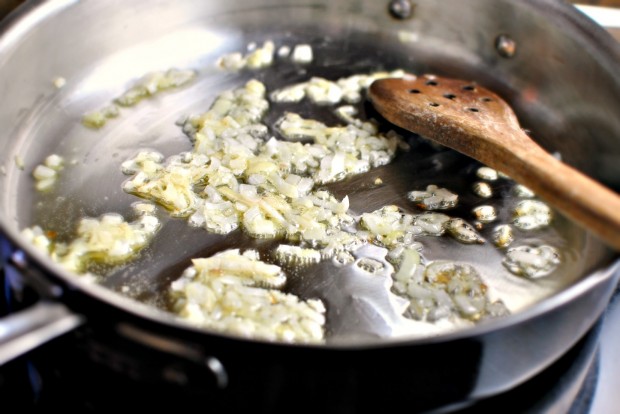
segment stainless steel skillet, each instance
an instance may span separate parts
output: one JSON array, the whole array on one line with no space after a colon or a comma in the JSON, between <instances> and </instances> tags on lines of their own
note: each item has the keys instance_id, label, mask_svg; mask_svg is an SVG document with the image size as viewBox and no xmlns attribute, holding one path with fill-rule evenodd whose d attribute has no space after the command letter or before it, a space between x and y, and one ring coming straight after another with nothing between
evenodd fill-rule
<instances>
[{"instance_id":1,"label":"stainless steel skillet","mask_svg":"<svg viewBox=\"0 0 620 414\"><path fill-rule=\"evenodd\" d=\"M177 344L181 354L190 360L217 358L233 382L242 364L230 349L262 350L273 358L271 366L299 367L302 355L346 355L345 362L333 369L341 374L360 371L363 359L391 358L416 353L433 356L434 365L404 363L397 369L412 369L422 379L439 365L450 371L457 363L445 355L456 349L466 349L472 361L451 377L457 391L452 395L430 392L426 406L492 394L524 380L559 356L591 326L603 309L616 281L614 256L595 240L560 218L550 232L536 237L563 244L567 255L558 278L533 288L537 300L515 294L515 315L463 331L427 339L385 339L374 323L335 323L332 332L363 339L312 347L271 344L236 339L187 327L150 306L161 303L161 292L193 257L250 242L240 237L214 237L187 230L183 222L169 220L150 251L135 263L112 274L101 287L88 285L59 269L22 241L18 231L34 222L43 222L62 232L80 215L96 216L108 211L127 213L132 198L120 190L123 178L117 164L144 146L172 154L191 144L173 123L182 114L206 110L216 93L241 83L247 76L259 76L272 89L314 75L335 78L353 73L402 67L417 73L432 72L470 78L493 88L511 101L523 121L550 151L559 151L566 160L617 189L618 123L618 49L607 36L567 5L549 1L503 2L417 2L411 16L395 20L387 2L317 2L282 5L277 2L221 4L194 2L154 2L148 7L88 1L31 3L10 21L0 42L2 89L9 105L2 110L5 175L0 180L3 193L2 225L8 241L9 268L18 268L60 295L60 301L89 320L116 326L123 334L156 348ZM422 145L407 158L400 157L394 170L380 172L392 184L379 189L364 187L365 180L350 180L332 189L338 195L352 194L352 208L360 212L398 201L407 187L445 182L464 192L473 168L469 161L449 152L435 151ZM85 110L113 98L144 72L173 66L198 68L200 75L196 85L145 104L100 131L85 131L78 121ZM268 39L287 44L310 42L318 54L312 66L303 69L285 65L257 74L231 75L212 69L217 55ZM52 151L75 156L78 162L64 184L64 199L37 197L28 172ZM450 246L442 240L432 240L427 248L435 257L473 261L487 272L501 271L498 252L489 247ZM306 277L296 281L299 291L315 294L317 287L332 288L333 275L328 268L308 282ZM151 305L141 305L109 292L130 284L136 298ZM517 42L514 56L502 46L507 38ZM69 81L58 91L51 82L60 75ZM15 167L16 156L25 160L24 170ZM347 295L334 297L332 307L347 299ZM366 385L374 382L369 373L360 376ZM447 379L439 375L437 385ZM100 311L111 312L101 319Z\"/></svg>"}]
</instances>

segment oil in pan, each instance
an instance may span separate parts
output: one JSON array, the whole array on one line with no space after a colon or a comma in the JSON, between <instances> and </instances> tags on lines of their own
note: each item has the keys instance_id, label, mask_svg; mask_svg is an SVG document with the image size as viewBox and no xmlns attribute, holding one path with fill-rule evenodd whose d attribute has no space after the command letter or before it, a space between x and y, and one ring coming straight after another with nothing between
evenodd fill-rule
<instances>
[{"instance_id":1,"label":"oil in pan","mask_svg":"<svg viewBox=\"0 0 620 414\"><path fill-rule=\"evenodd\" d=\"M115 96L101 97L94 93L83 100L94 109L65 129L55 153L63 157L63 169L44 164L36 178L56 180L36 193L30 237L49 250L59 262L79 261L67 266L120 293L165 310L213 330L250 337L291 342L344 342L362 339L427 336L467 326L524 309L574 281L580 275L578 250L565 248L584 235L509 178L459 154L397 129L382 121L365 100L365 91L375 78L412 75L361 60L355 66L323 60L320 48L296 44L275 44L269 41L249 44L246 51L207 59L196 69L153 72L129 84ZM110 257L110 252L117 251L119 260Z\"/></svg>"}]
</instances>

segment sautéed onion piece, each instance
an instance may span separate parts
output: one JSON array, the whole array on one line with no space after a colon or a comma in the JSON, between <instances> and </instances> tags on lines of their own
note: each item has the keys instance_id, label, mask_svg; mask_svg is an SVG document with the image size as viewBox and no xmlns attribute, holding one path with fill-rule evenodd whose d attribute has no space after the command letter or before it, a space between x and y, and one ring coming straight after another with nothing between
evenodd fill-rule
<instances>
[{"instance_id":1,"label":"saut\u00e9ed onion piece","mask_svg":"<svg viewBox=\"0 0 620 414\"><path fill-rule=\"evenodd\" d=\"M194 259L192 266L185 270L181 277L171 284L171 295L174 301L174 310L183 318L194 324L246 337L252 338L290 342L322 342L324 338L325 308L321 300L313 299L305 301L292 294L279 291L287 280L280 267L262 262L256 250L247 250L242 253L237 249L220 252L208 258Z\"/></svg>"}]
</instances>

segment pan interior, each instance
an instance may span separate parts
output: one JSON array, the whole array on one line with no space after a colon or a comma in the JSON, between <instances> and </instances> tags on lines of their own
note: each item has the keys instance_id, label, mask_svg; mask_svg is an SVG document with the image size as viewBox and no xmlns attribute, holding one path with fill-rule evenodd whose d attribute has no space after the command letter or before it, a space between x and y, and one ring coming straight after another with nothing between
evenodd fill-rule
<instances>
[{"instance_id":1,"label":"pan interior","mask_svg":"<svg viewBox=\"0 0 620 414\"><path fill-rule=\"evenodd\" d=\"M268 6L216 13L196 5L199 17L171 15L165 34L148 26L155 18L147 14L144 35L139 35L138 21L126 20L127 42L117 33L102 32L109 45L99 42L89 30L84 33L101 47L99 53L88 52L84 45L71 52L77 28L66 25L75 18L61 10L55 24L61 25L58 47L65 61L54 59L52 64L22 73L3 64L1 75L22 84L35 77L34 87L25 86L21 96L13 86L6 89L15 96L17 111L2 139L6 152L1 186L5 197L1 207L12 228L22 229L36 224L67 239L73 236L78 219L115 212L132 219L131 205L139 199L121 190L126 178L119 165L145 148L168 156L192 149L192 143L175 122L184 116L205 112L220 93L241 86L251 78L262 81L270 91L317 76L332 80L356 74L401 68L419 74L431 71L441 74L464 76L495 88L512 98L523 124L553 150L562 150L562 143L548 132L553 125L541 121L541 114L558 115L558 110L542 99L524 105L512 79L465 45L461 48L434 36L424 37L424 20L405 25L391 21L384 8L364 3L367 10L343 15L320 3L276 9ZM493 184L497 197L482 201L470 191L480 164L453 151L433 145L419 137L400 131L412 150L400 151L392 163L326 187L339 199L349 196L352 213L363 214L393 203L410 215L421 212L406 196L408 191L425 189L431 183L460 194L460 206L447 214L471 221L471 208L490 203L500 212L497 224L510 222L512 209L520 200L511 193L512 183L505 179ZM551 226L536 232L517 231L515 245L548 244L560 249L562 262L552 275L535 281L511 274L501 263L505 253L490 242L494 225L484 226L480 232L487 242L468 246L445 237L420 237L425 261L448 260L472 264L479 272L492 299L501 299L512 313L531 307L569 286L611 259L610 253L584 231L557 214ZM352 265L343 267L326 260L310 267L290 269L285 290L305 298L322 298L327 306L327 341L369 340L397 335L412 336L436 333L437 326L404 318L393 303L389 274L365 275ZM170 218L162 208L157 214L164 225L150 246L128 265L107 269L101 284L114 291L164 310L168 309L167 292L171 282L177 279L193 258L210 256L227 248L256 248L266 259L278 241L252 239L239 230L222 237L188 226L184 219ZM172 68L197 70L197 77L190 85L144 100L98 130L86 129L80 122L84 112L102 107L129 88L142 74ZM315 53L312 63L303 66L278 58L271 67L259 70L234 72L218 69L214 63L224 52L245 51L250 43L260 45L270 39L279 47L310 43ZM305 101L297 104L273 104L266 120L272 135L277 135L273 122L288 110L333 126L340 122L330 108ZM60 155L68 162L53 192L40 193L33 190L32 169L52 153ZM46 46L45 34L52 29L51 19L40 24L22 51L11 50L15 65L37 59L30 54ZM386 249L366 247L355 254L385 262ZM369 103L356 105L362 119L378 118ZM60 76L67 80L63 88L55 88L52 81ZM123 11L110 26L115 27L128 18ZM74 5L75 16L87 6ZM382 16L373 22L367 15ZM561 153L567 159L580 156Z\"/></svg>"}]
</instances>

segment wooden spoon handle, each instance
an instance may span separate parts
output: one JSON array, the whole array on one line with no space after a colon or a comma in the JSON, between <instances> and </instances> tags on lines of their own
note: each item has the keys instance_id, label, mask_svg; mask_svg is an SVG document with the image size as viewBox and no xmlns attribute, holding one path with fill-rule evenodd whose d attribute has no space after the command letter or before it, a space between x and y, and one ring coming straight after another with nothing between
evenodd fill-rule
<instances>
[{"instance_id":1,"label":"wooden spoon handle","mask_svg":"<svg viewBox=\"0 0 620 414\"><path fill-rule=\"evenodd\" d=\"M496 94L478 85L460 80L427 75L420 77L411 76L400 79L383 79L375 81L369 89L369 96L376 109L389 121L403 128L434 140L507 174L530 189L566 216L598 236L620 252L620 196L614 192L553 157L525 134L521 129L512 108Z\"/></svg>"},{"instance_id":2,"label":"wooden spoon handle","mask_svg":"<svg viewBox=\"0 0 620 414\"><path fill-rule=\"evenodd\" d=\"M507 149L512 153L505 156L512 159L510 163L505 164L501 161L505 157L499 156L481 162L506 173L518 182L524 183L542 199L546 201L566 216L598 236L609 245L620 251L620 196L616 193L568 165L563 163L538 146L529 145L526 150L518 146ZM507 150L503 148L495 151Z\"/></svg>"}]
</instances>

